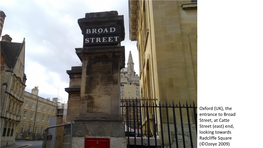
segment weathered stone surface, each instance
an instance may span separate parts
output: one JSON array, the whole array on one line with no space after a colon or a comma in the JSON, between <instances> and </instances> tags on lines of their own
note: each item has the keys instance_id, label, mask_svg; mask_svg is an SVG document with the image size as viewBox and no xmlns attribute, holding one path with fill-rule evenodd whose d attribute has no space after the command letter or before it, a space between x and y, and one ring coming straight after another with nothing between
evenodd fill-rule
<instances>
[{"instance_id":1,"label":"weathered stone surface","mask_svg":"<svg viewBox=\"0 0 263 148\"><path fill-rule=\"evenodd\" d=\"M89 94L93 92L99 84L99 77L97 76L87 76L86 79L86 84L89 84L85 86L85 93Z\"/></svg>"},{"instance_id":2,"label":"weathered stone surface","mask_svg":"<svg viewBox=\"0 0 263 148\"><path fill-rule=\"evenodd\" d=\"M103 12L91 13L87 13L85 14L85 18L92 18L105 17L118 16L118 12L116 11L105 11L107 12Z\"/></svg>"},{"instance_id":3,"label":"weathered stone surface","mask_svg":"<svg viewBox=\"0 0 263 148\"><path fill-rule=\"evenodd\" d=\"M68 116L72 119L74 116L73 131L73 147L77 148L84 147L85 142L85 138L110 138L110 143L111 147L119 147L123 148L126 147L126 142L124 130L124 125L120 116L120 69L124 67L124 59L125 55L123 46L118 43L117 45L85 45L86 47L76 49L76 53L82 62L82 67L72 67L72 70L66 72L70 75L70 88L65 89L69 92L69 99ZM85 18L77 20L82 30L88 27L97 27L111 25L116 25L120 27L120 37L124 40L124 31L123 16L118 16L117 11L111 11L109 12L87 13ZM66 148L66 140L70 134L70 127L66 126L64 133L64 145ZM77 92L78 88L80 92Z\"/></svg>"},{"instance_id":4,"label":"weathered stone surface","mask_svg":"<svg viewBox=\"0 0 263 148\"><path fill-rule=\"evenodd\" d=\"M115 138L110 138L110 148L126 148L127 147L126 142L126 138L125 137L123 138L117 138L113 137Z\"/></svg>"},{"instance_id":5,"label":"weathered stone surface","mask_svg":"<svg viewBox=\"0 0 263 148\"><path fill-rule=\"evenodd\" d=\"M78 23L82 31L83 34L85 29L85 28L90 27L115 26L119 26L120 28L120 32L119 37L120 35L120 40L118 41L123 41L125 37L124 25L124 21L123 15L118 15L117 11L110 11L106 12L102 12L90 13L86 13L86 14L85 18L78 19Z\"/></svg>"},{"instance_id":6,"label":"weathered stone surface","mask_svg":"<svg viewBox=\"0 0 263 148\"><path fill-rule=\"evenodd\" d=\"M197 80L197 22L197 5L198 4L184 1L143 1L146 3L140 3L135 0L129 1L130 25L130 40L136 40L141 59L140 63L141 73L141 77L140 84L142 92L141 97L149 97L158 98L161 103L184 102L196 102L197 98ZM149 16L151 21L145 21L145 17L138 17L140 16ZM143 9L145 4L151 9ZM185 9L188 8L195 8L193 9Z\"/></svg>"},{"instance_id":7,"label":"weathered stone surface","mask_svg":"<svg viewBox=\"0 0 263 148\"><path fill-rule=\"evenodd\" d=\"M119 77L119 72L121 64L118 62L123 59L122 56L124 51L119 49L117 52L113 51L111 46L108 51L102 50L102 52L85 52L85 49L79 52L79 54L84 64L83 63L82 76L82 82L86 82L81 84L82 88L86 88L81 91L81 97L80 104L81 109L80 117L87 117L87 113L92 113L105 114L105 116L116 115L120 114L120 111L115 109L119 107L119 84L120 86ZM99 50L99 48L95 48Z\"/></svg>"},{"instance_id":8,"label":"weathered stone surface","mask_svg":"<svg viewBox=\"0 0 263 148\"><path fill-rule=\"evenodd\" d=\"M104 137L102 136L109 137L124 137L124 126L120 120L118 121L109 121L100 119L100 120L93 121L87 120L82 120L81 122L77 122L73 124L73 137L90 137L95 136L93 137L99 136ZM70 126L68 127L66 127L64 131L64 140L65 141L69 140L70 130Z\"/></svg>"},{"instance_id":9,"label":"weathered stone surface","mask_svg":"<svg viewBox=\"0 0 263 148\"><path fill-rule=\"evenodd\" d=\"M85 138L83 137L73 137L72 140L72 148L84 148L85 146Z\"/></svg>"},{"instance_id":10,"label":"weathered stone surface","mask_svg":"<svg viewBox=\"0 0 263 148\"><path fill-rule=\"evenodd\" d=\"M103 136L116 137L120 137L124 136L124 125L120 123L114 122L104 122L98 121L96 122L89 122L85 124L86 129L88 129L87 137L88 136Z\"/></svg>"}]
</instances>

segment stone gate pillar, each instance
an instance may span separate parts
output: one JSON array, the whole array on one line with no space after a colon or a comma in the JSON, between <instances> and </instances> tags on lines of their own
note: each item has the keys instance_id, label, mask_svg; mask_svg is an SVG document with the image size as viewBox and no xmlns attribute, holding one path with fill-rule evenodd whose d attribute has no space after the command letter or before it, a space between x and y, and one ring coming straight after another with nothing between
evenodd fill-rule
<instances>
[{"instance_id":1,"label":"stone gate pillar","mask_svg":"<svg viewBox=\"0 0 263 148\"><path fill-rule=\"evenodd\" d=\"M120 111L120 69L124 67L125 50L121 43L124 39L124 25L123 16L118 15L117 11L109 11L111 12L86 13L85 18L79 19L78 22L83 35L83 48L76 48L76 53L82 62L82 67L77 69L78 72L74 72L74 68L67 73L74 79L73 73L74 74L78 73L80 80L73 83L79 82L79 84L65 89L69 93L68 111L77 109L74 115L69 112L71 119L74 119L73 130L73 147L84 147L85 143L85 138L108 138L110 142L110 147L113 148L117 147L122 148L126 147L126 140L124 130L124 125L122 122ZM69 130L65 130L64 142L64 146L67 147L69 140ZM78 89L74 86L79 86L79 89ZM75 96L70 94L75 94Z\"/></svg>"}]
</instances>

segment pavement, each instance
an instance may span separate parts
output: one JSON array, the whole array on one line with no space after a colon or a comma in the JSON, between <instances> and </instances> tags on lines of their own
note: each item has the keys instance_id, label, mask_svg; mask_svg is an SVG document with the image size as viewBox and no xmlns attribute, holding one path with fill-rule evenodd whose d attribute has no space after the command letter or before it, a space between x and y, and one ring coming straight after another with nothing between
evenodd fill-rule
<instances>
[{"instance_id":1,"label":"pavement","mask_svg":"<svg viewBox=\"0 0 263 148\"><path fill-rule=\"evenodd\" d=\"M23 145L17 144L13 145L3 146L3 148L20 148L27 147L29 145L25 145L21 144Z\"/></svg>"},{"instance_id":2,"label":"pavement","mask_svg":"<svg viewBox=\"0 0 263 148\"><path fill-rule=\"evenodd\" d=\"M42 145L42 140L38 141L24 140L16 140L14 145L3 146L3 148L20 148L31 147L35 145Z\"/></svg>"}]
</instances>

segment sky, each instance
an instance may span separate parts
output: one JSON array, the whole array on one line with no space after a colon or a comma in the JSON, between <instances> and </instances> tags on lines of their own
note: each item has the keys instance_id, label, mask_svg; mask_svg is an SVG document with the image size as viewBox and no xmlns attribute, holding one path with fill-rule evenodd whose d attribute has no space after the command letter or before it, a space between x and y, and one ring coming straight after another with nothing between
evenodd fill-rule
<instances>
[{"instance_id":1,"label":"sky","mask_svg":"<svg viewBox=\"0 0 263 148\"><path fill-rule=\"evenodd\" d=\"M83 37L79 26L77 20L85 17L85 13L109 11L118 11L118 15L124 15L125 33L125 40L120 44L125 47L125 65L126 67L129 51L132 52L135 70L138 75L139 71L139 67L138 54L136 46L136 41L130 41L129 36L129 27L128 0L12 0L4 1L1 0L0 5L0 10L5 12L6 16L3 28L2 35L8 34L12 38L12 42L22 42L24 37L26 42L25 65L25 73L27 76L26 86L25 91L30 92L36 85L39 89L39 96L45 98L51 98L58 97L61 102L66 102L68 99L68 95L65 91L65 88L69 87L69 77L65 70L70 70L72 66L80 66L81 62L75 53L75 48L81 48L83 43Z\"/></svg>"}]
</instances>

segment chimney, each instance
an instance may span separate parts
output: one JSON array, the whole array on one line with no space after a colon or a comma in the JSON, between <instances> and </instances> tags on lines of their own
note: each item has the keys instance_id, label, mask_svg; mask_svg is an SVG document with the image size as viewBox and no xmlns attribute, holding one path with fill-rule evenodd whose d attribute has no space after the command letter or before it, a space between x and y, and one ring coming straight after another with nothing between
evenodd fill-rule
<instances>
[{"instance_id":1,"label":"chimney","mask_svg":"<svg viewBox=\"0 0 263 148\"><path fill-rule=\"evenodd\" d=\"M32 94L37 95L38 95L38 90L39 92L38 87L39 86L35 86L31 91Z\"/></svg>"},{"instance_id":2,"label":"chimney","mask_svg":"<svg viewBox=\"0 0 263 148\"><path fill-rule=\"evenodd\" d=\"M12 40L12 38L7 34L3 36L2 37L2 41L11 42Z\"/></svg>"},{"instance_id":3,"label":"chimney","mask_svg":"<svg viewBox=\"0 0 263 148\"><path fill-rule=\"evenodd\" d=\"M0 10L0 37L2 35L2 31L4 23L5 18L6 16L4 12Z\"/></svg>"},{"instance_id":4,"label":"chimney","mask_svg":"<svg viewBox=\"0 0 263 148\"><path fill-rule=\"evenodd\" d=\"M57 102L56 103L58 102L58 98L53 98L53 102Z\"/></svg>"}]
</instances>

